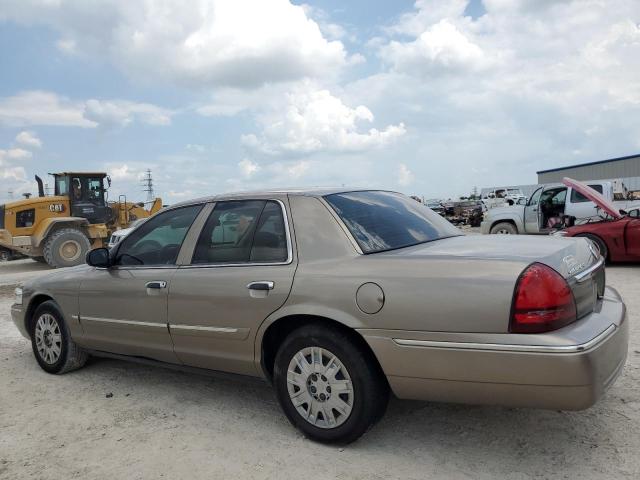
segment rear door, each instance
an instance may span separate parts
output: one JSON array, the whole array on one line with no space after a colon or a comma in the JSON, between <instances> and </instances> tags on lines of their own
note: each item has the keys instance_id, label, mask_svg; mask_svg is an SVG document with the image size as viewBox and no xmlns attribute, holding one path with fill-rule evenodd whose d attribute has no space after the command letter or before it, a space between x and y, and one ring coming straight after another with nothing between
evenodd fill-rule
<instances>
[{"instance_id":1,"label":"rear door","mask_svg":"<svg viewBox=\"0 0 640 480\"><path fill-rule=\"evenodd\" d=\"M259 324L286 301L292 286L296 263L287 211L288 203L285 197L217 202L202 230L187 265L181 265L172 278L169 294L168 321L176 355L187 365L255 376L254 341Z\"/></svg>"},{"instance_id":2,"label":"rear door","mask_svg":"<svg viewBox=\"0 0 640 480\"><path fill-rule=\"evenodd\" d=\"M93 268L81 282L79 298L79 317L84 333L83 344L91 348L120 354L140 356L179 364L174 352L167 324L167 293L177 267L176 263L181 246L187 233L203 206L199 204L177 208L160 213L125 238L115 252L114 266L107 269Z\"/></svg>"}]
</instances>

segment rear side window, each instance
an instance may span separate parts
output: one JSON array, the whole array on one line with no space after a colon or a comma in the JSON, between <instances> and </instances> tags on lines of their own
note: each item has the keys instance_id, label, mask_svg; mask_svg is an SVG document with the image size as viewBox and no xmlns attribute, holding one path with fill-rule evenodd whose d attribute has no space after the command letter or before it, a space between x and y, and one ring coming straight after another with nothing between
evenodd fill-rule
<instances>
[{"instance_id":1,"label":"rear side window","mask_svg":"<svg viewBox=\"0 0 640 480\"><path fill-rule=\"evenodd\" d=\"M358 191L328 195L324 198L340 217L358 243L364 253L373 253L405 247L462 234L459 230L429 208L416 201L398 193L379 191Z\"/></svg>"},{"instance_id":2,"label":"rear side window","mask_svg":"<svg viewBox=\"0 0 640 480\"><path fill-rule=\"evenodd\" d=\"M147 221L123 239L118 249L115 264L120 265L170 265L175 263L183 241L191 225L202 208L201 204L173 209L161 213Z\"/></svg>"},{"instance_id":3,"label":"rear side window","mask_svg":"<svg viewBox=\"0 0 640 480\"><path fill-rule=\"evenodd\" d=\"M231 264L253 262L283 262L287 260L287 241L282 210L279 203L273 201L253 200L229 201L217 203L202 231L198 240L192 261L193 264Z\"/></svg>"},{"instance_id":4,"label":"rear side window","mask_svg":"<svg viewBox=\"0 0 640 480\"><path fill-rule=\"evenodd\" d=\"M584 195L572 188L570 199L571 203L577 203L588 202L591 201L584 196ZM595 185L587 185L601 194L603 193L603 187L600 183Z\"/></svg>"},{"instance_id":5,"label":"rear side window","mask_svg":"<svg viewBox=\"0 0 640 480\"><path fill-rule=\"evenodd\" d=\"M250 262L283 262L287 260L288 256L286 232L282 208L278 202L268 201L263 211L254 236L250 257Z\"/></svg>"}]
</instances>

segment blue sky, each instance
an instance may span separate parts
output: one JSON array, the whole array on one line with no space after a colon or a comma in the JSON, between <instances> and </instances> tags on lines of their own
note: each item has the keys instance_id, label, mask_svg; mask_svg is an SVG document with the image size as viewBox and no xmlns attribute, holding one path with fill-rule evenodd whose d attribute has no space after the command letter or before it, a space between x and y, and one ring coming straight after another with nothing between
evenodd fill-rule
<instances>
[{"instance_id":1,"label":"blue sky","mask_svg":"<svg viewBox=\"0 0 640 480\"><path fill-rule=\"evenodd\" d=\"M114 178L112 194L143 198L139 179L144 170L152 168L158 193L168 202L223 191L282 186L353 185L387 188L428 197L450 197L483 186L534 182L540 169L637 153L640 145L640 5L634 0L597 1L453 0L446 2L428 0L386 2L325 0L305 3L280 0L193 0L188 10L178 1L93 1L0 0L0 200L36 190L32 175L61 170L105 170Z\"/></svg>"}]
</instances>

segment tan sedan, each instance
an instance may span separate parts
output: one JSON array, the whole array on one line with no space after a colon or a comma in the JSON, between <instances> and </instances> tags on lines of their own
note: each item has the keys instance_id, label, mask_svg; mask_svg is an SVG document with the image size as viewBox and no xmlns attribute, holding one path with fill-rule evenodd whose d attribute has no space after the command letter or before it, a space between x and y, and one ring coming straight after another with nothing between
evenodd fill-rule
<instances>
[{"instance_id":1,"label":"tan sedan","mask_svg":"<svg viewBox=\"0 0 640 480\"><path fill-rule=\"evenodd\" d=\"M105 355L262 377L272 382L288 419L309 437L321 441L353 442L383 415L390 391L400 398L565 409L584 409L595 403L621 372L627 353L627 325L625 307L617 291L605 286L604 262L590 241L581 239L492 236L466 236L430 209L411 199L393 192L328 190L244 193L196 200L165 209L135 229L111 250L97 249L88 253L86 265L60 271L25 284L17 293L11 316L24 336L31 339L36 360L47 373L63 373L82 366L89 355Z\"/></svg>"}]
</instances>

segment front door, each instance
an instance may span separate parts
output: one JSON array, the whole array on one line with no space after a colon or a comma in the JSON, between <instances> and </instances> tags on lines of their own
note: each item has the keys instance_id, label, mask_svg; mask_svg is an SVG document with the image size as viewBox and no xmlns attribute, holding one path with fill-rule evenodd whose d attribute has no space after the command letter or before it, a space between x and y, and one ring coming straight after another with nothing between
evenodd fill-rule
<instances>
[{"instance_id":1,"label":"front door","mask_svg":"<svg viewBox=\"0 0 640 480\"><path fill-rule=\"evenodd\" d=\"M249 200L217 202L196 243L190 264L179 267L172 279L169 294L169 326L176 354L182 362L188 365L243 374L255 375L254 356L254 339L261 322L285 302L291 289L296 265L294 258L284 198L281 200Z\"/></svg>"},{"instance_id":2,"label":"front door","mask_svg":"<svg viewBox=\"0 0 640 480\"><path fill-rule=\"evenodd\" d=\"M539 200L543 189L540 188L533 193L524 209L524 224L526 233L539 233Z\"/></svg>"},{"instance_id":3,"label":"front door","mask_svg":"<svg viewBox=\"0 0 640 480\"><path fill-rule=\"evenodd\" d=\"M174 353L167 323L168 290L177 268L176 263L181 246L188 230L201 209L201 204L172 209L159 214L146 222L124 239L112 254L114 266L107 269L93 268L81 282L79 300L79 318L84 332L83 345L99 350L122 354L140 356L170 362L179 363Z\"/></svg>"}]
</instances>

